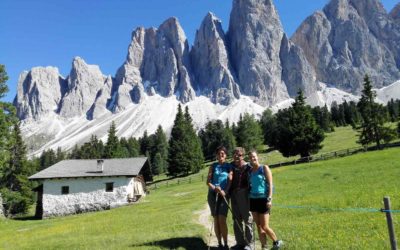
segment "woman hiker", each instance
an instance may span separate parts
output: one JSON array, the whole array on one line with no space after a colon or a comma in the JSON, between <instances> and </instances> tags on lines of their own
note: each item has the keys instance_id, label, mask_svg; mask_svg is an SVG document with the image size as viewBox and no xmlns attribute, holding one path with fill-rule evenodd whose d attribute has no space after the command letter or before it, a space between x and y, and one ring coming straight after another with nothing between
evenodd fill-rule
<instances>
[{"instance_id":1,"label":"woman hiker","mask_svg":"<svg viewBox=\"0 0 400 250\"><path fill-rule=\"evenodd\" d=\"M217 148L216 153L217 162L214 163L210 166L207 181L207 186L209 187L208 194L208 202L214 221L214 228L217 239L218 239L219 249L229 249L227 237L228 237L228 231L227 224L226 220L228 211L228 199L226 195L228 192L231 180L232 180L232 165L226 162L227 152L226 148L221 146Z\"/></svg>"},{"instance_id":2,"label":"woman hiker","mask_svg":"<svg viewBox=\"0 0 400 250\"><path fill-rule=\"evenodd\" d=\"M250 175L250 191L249 195L250 201L250 211L252 212L253 218L256 223L259 237L262 246L262 250L267 250L267 241L266 234L272 239L273 243L273 249L278 249L282 246L283 242L279 240L273 230L269 226L270 211L272 206L272 190L273 186L272 173L270 169L267 165L261 165L259 164L257 152L254 150L248 154L251 167L252 167Z\"/></svg>"}]
</instances>

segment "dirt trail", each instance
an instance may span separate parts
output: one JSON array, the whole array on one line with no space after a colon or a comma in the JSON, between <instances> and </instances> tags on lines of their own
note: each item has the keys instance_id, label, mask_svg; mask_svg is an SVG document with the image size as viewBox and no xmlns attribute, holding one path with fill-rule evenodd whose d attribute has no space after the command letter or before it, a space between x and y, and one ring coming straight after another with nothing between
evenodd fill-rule
<instances>
[{"instance_id":1,"label":"dirt trail","mask_svg":"<svg viewBox=\"0 0 400 250\"><path fill-rule=\"evenodd\" d=\"M218 246L218 242L214 232L214 229L212 229L212 235L210 240L210 231L212 224L212 219L208 204L205 204L204 208L202 210L196 211L194 212L197 217L198 215L197 223L203 226L207 229L207 236L206 240L207 240L206 244L209 244L210 241L210 246L214 247ZM233 235L229 234L228 235L228 244L230 247L236 244L235 240ZM232 229L228 228L228 232L234 230Z\"/></svg>"}]
</instances>

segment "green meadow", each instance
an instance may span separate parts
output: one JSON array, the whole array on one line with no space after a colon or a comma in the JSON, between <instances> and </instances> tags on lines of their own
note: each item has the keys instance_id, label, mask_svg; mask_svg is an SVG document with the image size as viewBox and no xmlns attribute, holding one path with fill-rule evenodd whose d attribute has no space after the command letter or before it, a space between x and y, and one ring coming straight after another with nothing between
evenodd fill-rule
<instances>
[{"instance_id":1,"label":"green meadow","mask_svg":"<svg viewBox=\"0 0 400 250\"><path fill-rule=\"evenodd\" d=\"M400 210L400 148L364 153L336 159L273 169L275 186L274 201L275 206L272 211L271 225L276 232L285 242L285 249L390 249L388 232L384 213L374 211L383 207L382 198L390 195L393 210ZM140 203L112 210L43 220L0 220L0 249L206 249L209 229L197 224L198 216L195 212L205 207L207 188L198 175L189 183L185 183L164 185L154 190ZM393 213L397 239L400 239L400 213ZM207 173L205 168L202 173Z\"/></svg>"},{"instance_id":2,"label":"green meadow","mask_svg":"<svg viewBox=\"0 0 400 250\"><path fill-rule=\"evenodd\" d=\"M385 214L377 210L383 208L383 196L390 196L393 210L398 210L393 215L397 241L400 242L400 165L400 147L378 151L368 152L335 159L282 167L273 169L275 187L273 205L270 225L285 244L283 249L390 249L388 232ZM205 209L207 189L204 179L207 173L206 167L198 174L190 176L190 184L187 177L178 184L176 179L167 181L159 177L156 190L154 184L150 187L150 193L137 204L110 210L43 220L34 220L28 217L11 220L7 219L0 219L0 249L206 249L210 230L198 223L199 211ZM337 128L337 132L327 135L325 150L331 151L330 147L336 150L352 147L356 134L349 128ZM269 163L270 157L263 154L263 160ZM230 233L232 234L232 222L230 218Z\"/></svg>"}]
</instances>

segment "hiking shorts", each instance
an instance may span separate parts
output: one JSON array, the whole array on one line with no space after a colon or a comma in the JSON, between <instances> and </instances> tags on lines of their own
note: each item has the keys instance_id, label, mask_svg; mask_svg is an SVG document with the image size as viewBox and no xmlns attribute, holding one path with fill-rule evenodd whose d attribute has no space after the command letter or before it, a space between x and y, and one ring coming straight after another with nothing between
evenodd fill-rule
<instances>
[{"instance_id":1,"label":"hiking shorts","mask_svg":"<svg viewBox=\"0 0 400 250\"><path fill-rule=\"evenodd\" d=\"M266 214L266 213L270 214L270 210L267 206L267 198L250 198L250 211L252 212L256 212L262 214Z\"/></svg>"},{"instance_id":2,"label":"hiking shorts","mask_svg":"<svg viewBox=\"0 0 400 250\"><path fill-rule=\"evenodd\" d=\"M209 190L207 198L209 207L210 207L211 214L213 217L217 215L222 215L226 217L228 212L228 205L225 201L223 197L219 196L218 195L218 199L216 198L217 194L214 191L210 190ZM229 202L229 199L225 196L227 202Z\"/></svg>"}]
</instances>

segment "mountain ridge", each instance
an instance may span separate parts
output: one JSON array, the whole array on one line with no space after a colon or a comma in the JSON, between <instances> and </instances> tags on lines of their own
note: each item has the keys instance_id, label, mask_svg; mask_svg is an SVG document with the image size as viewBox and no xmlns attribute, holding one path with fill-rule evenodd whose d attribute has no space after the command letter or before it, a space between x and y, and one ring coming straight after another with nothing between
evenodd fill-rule
<instances>
[{"instance_id":1,"label":"mountain ridge","mask_svg":"<svg viewBox=\"0 0 400 250\"><path fill-rule=\"evenodd\" d=\"M301 88L312 105L321 105L331 101L356 100L361 87L364 74L368 72L378 88L384 87L400 79L400 45L394 41L400 40L399 5L387 14L378 0L368 0L362 3L352 0L331 0L323 10L316 12L305 20L290 39L286 35L272 0L234 0L227 32L222 29L221 21L212 13L207 13L196 33L194 44L190 47L184 31L176 17L167 18L158 28L137 28L133 31L126 58L113 76L103 74L98 66L87 64L81 57L74 57L69 76L61 76L56 67L36 67L19 75L18 92L13 103L17 108L17 114L26 130L27 137L36 138L40 135L42 139L32 145L31 149L53 147L60 132L37 129L49 119L56 121L48 126L64 131L78 120L86 127L100 122L105 117L111 120L135 106L154 105L154 110L173 103L159 101L151 104L150 100L159 98L174 99L174 107L179 103L195 107L191 114L208 112L193 104L203 100L203 105L214 112L208 119L219 119L219 112L228 112L240 103L257 115L260 108L286 107ZM130 131L126 136L140 136L150 123L136 124L133 117L124 116L137 131L122 126L120 131ZM75 127L74 133L68 135L78 143ZM29 133L29 125L38 133ZM99 137L103 136L104 129L99 129ZM158 112L144 108L149 113ZM164 111L173 116L173 111ZM203 126L204 122L194 121ZM233 117L230 122L237 122Z\"/></svg>"}]
</instances>

